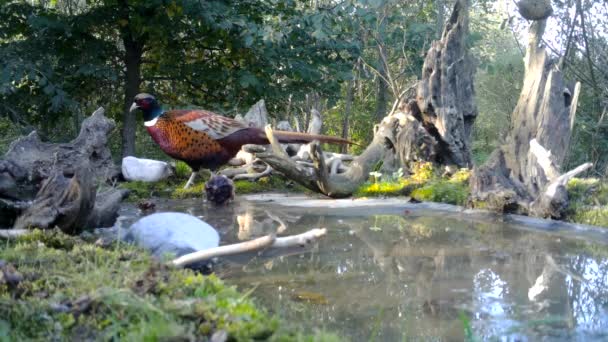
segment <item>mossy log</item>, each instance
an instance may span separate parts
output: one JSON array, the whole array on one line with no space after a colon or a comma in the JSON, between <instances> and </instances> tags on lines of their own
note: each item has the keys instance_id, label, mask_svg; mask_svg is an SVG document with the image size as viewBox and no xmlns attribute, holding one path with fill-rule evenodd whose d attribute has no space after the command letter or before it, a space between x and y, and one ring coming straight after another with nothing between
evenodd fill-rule
<instances>
[{"instance_id":1,"label":"mossy log","mask_svg":"<svg viewBox=\"0 0 608 342\"><path fill-rule=\"evenodd\" d=\"M591 164L585 164L561 176L560 171L569 145L581 83L567 82L555 61L549 57L541 43L546 20L532 22L529 32L529 41L526 53L524 82L520 96L512 115L512 129L507 139L507 143L494 151L487 162L475 170L471 178L472 194L472 203L479 201L487 203L489 207L495 210L521 213L544 217L562 218L568 205L568 197L565 185L569 179L591 167Z\"/></svg>"}]
</instances>

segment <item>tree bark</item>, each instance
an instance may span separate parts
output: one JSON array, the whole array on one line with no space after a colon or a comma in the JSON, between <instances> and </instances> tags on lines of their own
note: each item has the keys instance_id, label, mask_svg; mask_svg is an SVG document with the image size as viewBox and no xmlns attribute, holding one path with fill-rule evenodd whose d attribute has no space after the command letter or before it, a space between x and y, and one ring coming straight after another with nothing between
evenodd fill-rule
<instances>
[{"instance_id":1,"label":"tree bark","mask_svg":"<svg viewBox=\"0 0 608 342\"><path fill-rule=\"evenodd\" d=\"M124 60L125 67L123 119L122 134L122 157L135 156L135 143L136 121L135 113L130 112L130 108L134 98L139 93L139 89L141 82L141 68L144 44L134 36L130 28L129 10L128 5L125 0L120 0L119 4L122 8L122 19L128 23L122 30L121 34L123 43L125 49Z\"/></svg>"},{"instance_id":2,"label":"tree bark","mask_svg":"<svg viewBox=\"0 0 608 342\"><path fill-rule=\"evenodd\" d=\"M351 116L353 101L354 103L354 98L355 84L354 80L350 80L347 84L346 96L345 103L345 109L342 120L342 130L341 134L342 138L347 139L349 138L349 127L350 123L349 122ZM341 153L347 153L348 146L345 144L340 147Z\"/></svg>"},{"instance_id":3,"label":"tree bark","mask_svg":"<svg viewBox=\"0 0 608 342\"><path fill-rule=\"evenodd\" d=\"M378 73L377 82L376 103L376 107L374 116L375 118L375 122L380 122L387 114L388 89L387 78L387 67L384 60L383 56L385 55L385 48L382 44L378 44L378 51L379 55L378 60Z\"/></svg>"},{"instance_id":4,"label":"tree bark","mask_svg":"<svg viewBox=\"0 0 608 342\"><path fill-rule=\"evenodd\" d=\"M452 164L461 167L468 167L472 166L470 148L470 136L473 124L477 114L474 92L474 82L475 64L466 47L466 38L468 34L468 6L466 1L458 1L455 5L452 13L445 26L441 39L432 43L424 62L421 81L419 82L416 101L421 113L421 122L428 133L437 141L436 162L446 165Z\"/></svg>"},{"instance_id":5,"label":"tree bark","mask_svg":"<svg viewBox=\"0 0 608 342\"><path fill-rule=\"evenodd\" d=\"M549 58L541 43L546 23L544 19L533 22L530 27L525 62L525 74L523 87L517 104L512 115L512 129L507 139L507 143L496 150L485 164L475 169L471 178L472 204L483 202L484 206L499 211L515 212L545 217L561 218L568 204L568 198L565 186L568 180L575 175L589 168L590 164L583 165L561 176L560 171L569 145L580 87L580 83L567 82L553 60Z\"/></svg>"},{"instance_id":6,"label":"tree bark","mask_svg":"<svg viewBox=\"0 0 608 342\"><path fill-rule=\"evenodd\" d=\"M139 92L139 88L141 81L140 69L141 65L142 49L138 44L126 38L124 42L126 50L125 59L126 70L125 75L124 103L123 112L122 143L122 157L135 156L135 143L136 121L135 113L130 112L129 110L134 98Z\"/></svg>"}]
</instances>

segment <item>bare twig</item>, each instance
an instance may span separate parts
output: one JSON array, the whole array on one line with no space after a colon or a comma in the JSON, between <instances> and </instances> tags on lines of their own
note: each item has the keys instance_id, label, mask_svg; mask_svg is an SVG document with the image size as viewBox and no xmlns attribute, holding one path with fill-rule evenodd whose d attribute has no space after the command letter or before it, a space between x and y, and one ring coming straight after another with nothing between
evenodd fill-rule
<instances>
[{"instance_id":1,"label":"bare twig","mask_svg":"<svg viewBox=\"0 0 608 342\"><path fill-rule=\"evenodd\" d=\"M325 228L316 228L301 234L279 238L275 238L274 235L269 235L256 239L245 242L222 246L192 253L182 256L171 261L174 266L183 267L195 263L212 259L216 257L233 255L263 250L267 248L279 249L279 248L302 247L306 247L320 238L326 235L327 231Z\"/></svg>"}]
</instances>

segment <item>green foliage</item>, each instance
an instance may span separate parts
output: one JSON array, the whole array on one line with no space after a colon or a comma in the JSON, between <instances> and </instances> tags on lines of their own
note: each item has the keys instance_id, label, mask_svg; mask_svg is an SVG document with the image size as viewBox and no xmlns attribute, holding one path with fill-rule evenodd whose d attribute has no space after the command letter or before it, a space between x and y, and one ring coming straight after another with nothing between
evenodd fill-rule
<instances>
[{"instance_id":1,"label":"green foliage","mask_svg":"<svg viewBox=\"0 0 608 342\"><path fill-rule=\"evenodd\" d=\"M573 222L608 227L608 185L605 181L595 178L573 178L568 182L567 187L570 203L567 214L566 219Z\"/></svg>"},{"instance_id":2,"label":"green foliage","mask_svg":"<svg viewBox=\"0 0 608 342\"><path fill-rule=\"evenodd\" d=\"M501 29L502 15L474 11L471 17L471 30L477 33L478 39L472 46L472 53L478 59L479 63L475 79L476 100L479 114L475 122L472 138L472 150L475 163L480 164L485 161L493 150L503 144L511 125L511 115L518 100L523 81L524 72L523 57L511 32L505 29Z\"/></svg>"},{"instance_id":3,"label":"green foliage","mask_svg":"<svg viewBox=\"0 0 608 342\"><path fill-rule=\"evenodd\" d=\"M0 133L1 131L0 140L0 156L7 152L9 146L11 142L19 137L20 133L18 129L15 124L14 124L9 120L5 118L0 117Z\"/></svg>"},{"instance_id":4,"label":"green foliage","mask_svg":"<svg viewBox=\"0 0 608 342\"><path fill-rule=\"evenodd\" d=\"M454 182L447 180L434 180L423 186L412 191L410 195L413 198L420 201L426 201L446 203L464 206L470 194L468 183Z\"/></svg>"},{"instance_id":5,"label":"green foliage","mask_svg":"<svg viewBox=\"0 0 608 342\"><path fill-rule=\"evenodd\" d=\"M52 2L10 1L0 9L0 14L4 19L0 24L0 113L11 113L11 120L23 125L36 125L45 137L64 141L73 137L83 116L101 103L110 115L122 121L125 87L134 87L138 84L125 82L125 70L139 69L142 81L138 89L153 92L167 106L202 106L222 112L242 110L263 96L271 108L283 105L287 93L300 100L313 90L325 97L335 96L339 91L339 83L350 75L351 61L358 56L358 45L346 38L350 29L345 17L352 14L350 7L317 8L308 3L289 0L237 1L228 4L222 1L191 1L131 0L124 2L100 0L82 2L60 1Z\"/></svg>"},{"instance_id":6,"label":"green foliage","mask_svg":"<svg viewBox=\"0 0 608 342\"><path fill-rule=\"evenodd\" d=\"M0 251L0 259L15 266L22 278L15 286L0 285L0 334L11 340L207 340L215 331L226 330L229 340L248 340L259 339L285 341L310 341L319 339L337 340L336 336L319 334L315 336L307 336L280 325L279 320L256 307L252 300L226 285L214 275L205 276L186 270L173 268L159 264L147 254L129 245L105 249L80 241L70 247L65 243L60 250L46 243L50 241L40 231L14 241L3 241L3 247ZM62 239L59 232L52 239ZM63 236L68 240L75 239Z\"/></svg>"}]
</instances>

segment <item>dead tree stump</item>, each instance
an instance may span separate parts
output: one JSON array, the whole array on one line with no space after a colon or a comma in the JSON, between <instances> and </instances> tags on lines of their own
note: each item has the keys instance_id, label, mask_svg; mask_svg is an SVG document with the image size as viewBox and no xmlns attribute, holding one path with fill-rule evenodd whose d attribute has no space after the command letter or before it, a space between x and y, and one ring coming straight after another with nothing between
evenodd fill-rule
<instances>
[{"instance_id":1,"label":"dead tree stump","mask_svg":"<svg viewBox=\"0 0 608 342\"><path fill-rule=\"evenodd\" d=\"M565 187L567 180L590 167L592 164L585 164L561 176L560 171L569 145L580 87L580 83L567 82L555 62L550 59L541 44L541 40L546 23L545 19L532 22L529 32L529 40L525 60L525 75L523 87L517 104L512 115L511 129L505 145L495 150L485 164L475 169L471 179L472 201L473 206L480 204L498 211L515 212L545 217L561 218L568 204L568 198Z\"/></svg>"},{"instance_id":2,"label":"dead tree stump","mask_svg":"<svg viewBox=\"0 0 608 342\"><path fill-rule=\"evenodd\" d=\"M475 64L467 49L466 40L468 33L468 7L466 1L457 1L450 18L445 25L441 39L433 42L426 56L422 72L422 78L419 82L416 100L421 115L416 117L422 124L427 133L437 141L433 146L437 163L445 165L455 165L459 167L468 167L472 166L470 146L470 136L474 121L478 113L475 101L474 82ZM398 150L403 150L408 146L404 146Z\"/></svg>"}]
</instances>

